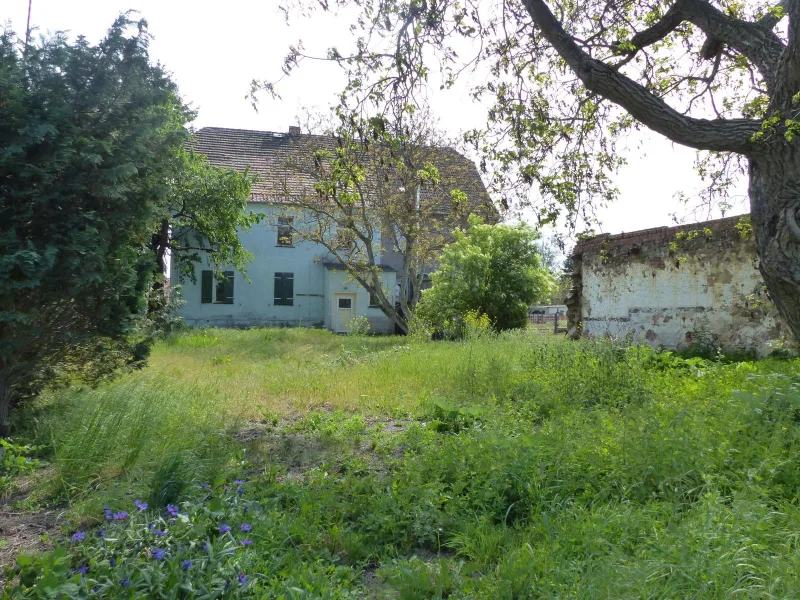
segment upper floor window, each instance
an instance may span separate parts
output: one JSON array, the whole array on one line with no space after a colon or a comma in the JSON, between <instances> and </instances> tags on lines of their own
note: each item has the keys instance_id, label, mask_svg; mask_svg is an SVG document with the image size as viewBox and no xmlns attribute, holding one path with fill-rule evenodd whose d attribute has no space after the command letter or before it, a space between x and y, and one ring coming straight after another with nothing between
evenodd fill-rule
<instances>
[{"instance_id":1,"label":"upper floor window","mask_svg":"<svg viewBox=\"0 0 800 600\"><path fill-rule=\"evenodd\" d=\"M277 238L277 246L293 246L293 217L278 217Z\"/></svg>"},{"instance_id":2,"label":"upper floor window","mask_svg":"<svg viewBox=\"0 0 800 600\"><path fill-rule=\"evenodd\" d=\"M215 278L213 270L203 270L201 274L201 303L210 303L233 304L234 292L234 271L225 271L221 273L221 277Z\"/></svg>"}]
</instances>

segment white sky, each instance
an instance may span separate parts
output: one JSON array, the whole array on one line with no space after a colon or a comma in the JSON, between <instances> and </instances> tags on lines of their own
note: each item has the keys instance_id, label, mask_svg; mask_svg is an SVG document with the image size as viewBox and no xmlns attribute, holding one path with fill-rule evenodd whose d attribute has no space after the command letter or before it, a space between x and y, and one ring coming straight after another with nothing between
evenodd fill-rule
<instances>
[{"instance_id":1,"label":"white sky","mask_svg":"<svg viewBox=\"0 0 800 600\"><path fill-rule=\"evenodd\" d=\"M83 34L92 42L98 41L120 11L135 9L147 20L152 35L151 56L171 70L183 96L199 110L195 127L212 126L282 131L297 122L300 107L327 109L342 86L342 78L335 64L307 62L280 85L281 101L263 97L256 113L246 98L251 79L277 79L288 45L302 39L308 53L321 55L331 45L346 46L349 35L346 22L320 17L309 21L295 18L289 28L277 10L278 0L229 0L222 2L175 0L33 0L31 24L42 32L68 31L74 35ZM605 231L614 233L673 224L672 213L684 217L688 209L674 198L678 190L690 195L702 185L692 169L694 151L673 144L655 134L643 134L641 139L633 139L624 153L628 161L616 180L621 190L620 201L599 213ZM484 109L466 96L466 86L460 89L431 93L431 104L444 129L453 136L486 122ZM18 35L23 37L29 0L0 0L0 22L9 22ZM728 214L747 212L744 181L739 192L741 203ZM705 214L685 219L689 222L706 219Z\"/></svg>"}]
</instances>

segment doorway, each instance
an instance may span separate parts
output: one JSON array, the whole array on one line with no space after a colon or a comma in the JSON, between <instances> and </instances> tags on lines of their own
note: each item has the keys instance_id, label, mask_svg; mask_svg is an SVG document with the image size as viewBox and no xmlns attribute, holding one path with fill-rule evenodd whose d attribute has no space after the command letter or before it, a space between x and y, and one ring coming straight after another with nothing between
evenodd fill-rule
<instances>
[{"instance_id":1,"label":"doorway","mask_svg":"<svg viewBox=\"0 0 800 600\"><path fill-rule=\"evenodd\" d=\"M341 333L345 333L349 332L351 319L355 316L356 302L356 294L335 294L335 331Z\"/></svg>"}]
</instances>

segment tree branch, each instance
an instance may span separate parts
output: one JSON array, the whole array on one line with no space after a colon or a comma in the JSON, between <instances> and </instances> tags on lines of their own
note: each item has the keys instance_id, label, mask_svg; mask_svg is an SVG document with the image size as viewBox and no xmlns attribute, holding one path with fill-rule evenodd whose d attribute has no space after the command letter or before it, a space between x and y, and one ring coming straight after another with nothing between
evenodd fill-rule
<instances>
[{"instance_id":1,"label":"tree branch","mask_svg":"<svg viewBox=\"0 0 800 600\"><path fill-rule=\"evenodd\" d=\"M698 149L747 153L750 149L752 136L761 129L758 122L746 119L712 120L691 118L681 114L638 83L627 77L611 66L592 58L577 45L555 18L544 0L522 0L525 7L542 34L588 89L617 104L646 126L679 144Z\"/></svg>"},{"instance_id":2,"label":"tree branch","mask_svg":"<svg viewBox=\"0 0 800 600\"><path fill-rule=\"evenodd\" d=\"M638 50L664 39L684 21L690 22L698 27L708 36L700 51L701 57L709 61L718 55L722 45L726 45L740 53L753 63L767 83L767 87L771 89L774 85L776 72L784 46L779 37L771 31L770 23L777 18L770 14L755 23L743 21L727 16L705 0L677 0L657 23L645 30L634 35L630 42L635 49L628 51L628 57L615 67L618 68L631 60Z\"/></svg>"}]
</instances>

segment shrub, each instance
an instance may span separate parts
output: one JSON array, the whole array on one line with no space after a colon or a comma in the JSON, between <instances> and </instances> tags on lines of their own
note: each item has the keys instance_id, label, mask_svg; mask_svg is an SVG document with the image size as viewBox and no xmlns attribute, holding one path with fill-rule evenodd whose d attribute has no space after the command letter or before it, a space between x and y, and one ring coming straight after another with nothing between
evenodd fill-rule
<instances>
[{"instance_id":1,"label":"shrub","mask_svg":"<svg viewBox=\"0 0 800 600\"><path fill-rule=\"evenodd\" d=\"M484 224L480 218L472 216L469 221L469 229L454 231L455 240L443 250L438 270L431 274L433 286L423 292L418 310L421 317L443 329L458 323L471 311L479 315L485 315L497 331L525 327L528 307L549 295L554 284L552 276L542 265L536 244L538 234L523 223L517 226Z\"/></svg>"}]
</instances>

